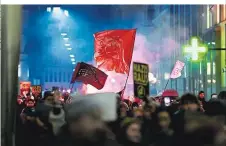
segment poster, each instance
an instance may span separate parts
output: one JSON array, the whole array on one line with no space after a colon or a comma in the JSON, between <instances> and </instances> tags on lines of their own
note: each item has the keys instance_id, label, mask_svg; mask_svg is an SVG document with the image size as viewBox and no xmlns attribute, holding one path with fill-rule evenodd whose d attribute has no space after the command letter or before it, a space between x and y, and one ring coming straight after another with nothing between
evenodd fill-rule
<instances>
[{"instance_id":1,"label":"poster","mask_svg":"<svg viewBox=\"0 0 226 146\"><path fill-rule=\"evenodd\" d=\"M32 94L33 95L35 99L40 99L42 94L42 87L39 85L33 85L35 86L31 86L31 90Z\"/></svg>"},{"instance_id":2,"label":"poster","mask_svg":"<svg viewBox=\"0 0 226 146\"><path fill-rule=\"evenodd\" d=\"M30 91L31 83L26 81L21 81L20 84L20 96L25 97L26 97L27 94L31 92Z\"/></svg>"},{"instance_id":3,"label":"poster","mask_svg":"<svg viewBox=\"0 0 226 146\"><path fill-rule=\"evenodd\" d=\"M134 88L134 96L143 99L141 98L148 97L149 95L149 80L148 76L149 72L149 66L146 64L141 63L133 62L133 72Z\"/></svg>"}]
</instances>

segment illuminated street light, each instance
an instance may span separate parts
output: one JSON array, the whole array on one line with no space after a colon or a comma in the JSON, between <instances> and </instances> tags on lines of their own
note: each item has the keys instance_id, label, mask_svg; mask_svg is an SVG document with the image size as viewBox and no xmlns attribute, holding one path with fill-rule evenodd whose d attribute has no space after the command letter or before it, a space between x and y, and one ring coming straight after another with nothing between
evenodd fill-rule
<instances>
[{"instance_id":1,"label":"illuminated street light","mask_svg":"<svg viewBox=\"0 0 226 146\"><path fill-rule=\"evenodd\" d=\"M73 58L74 58L74 55L71 54L70 57Z\"/></svg>"},{"instance_id":2,"label":"illuminated street light","mask_svg":"<svg viewBox=\"0 0 226 146\"><path fill-rule=\"evenodd\" d=\"M77 64L74 62L72 62L72 64Z\"/></svg>"},{"instance_id":3,"label":"illuminated street light","mask_svg":"<svg viewBox=\"0 0 226 146\"><path fill-rule=\"evenodd\" d=\"M74 62L76 60L73 58L71 58L71 61Z\"/></svg>"},{"instance_id":4,"label":"illuminated street light","mask_svg":"<svg viewBox=\"0 0 226 146\"><path fill-rule=\"evenodd\" d=\"M66 36L68 34L66 33L61 33L61 36Z\"/></svg>"},{"instance_id":5,"label":"illuminated street light","mask_svg":"<svg viewBox=\"0 0 226 146\"><path fill-rule=\"evenodd\" d=\"M57 13L61 12L61 8L59 7L53 7L53 12L55 13Z\"/></svg>"},{"instance_id":6,"label":"illuminated street light","mask_svg":"<svg viewBox=\"0 0 226 146\"><path fill-rule=\"evenodd\" d=\"M71 51L73 49L71 48L67 48L68 51Z\"/></svg>"},{"instance_id":7,"label":"illuminated street light","mask_svg":"<svg viewBox=\"0 0 226 146\"><path fill-rule=\"evenodd\" d=\"M62 38L66 41L68 41L70 39L68 38Z\"/></svg>"},{"instance_id":8,"label":"illuminated street light","mask_svg":"<svg viewBox=\"0 0 226 146\"><path fill-rule=\"evenodd\" d=\"M47 12L51 12L51 7L47 7Z\"/></svg>"},{"instance_id":9,"label":"illuminated street light","mask_svg":"<svg viewBox=\"0 0 226 146\"><path fill-rule=\"evenodd\" d=\"M65 17L66 15L68 17L69 16L69 12L66 10L64 10Z\"/></svg>"},{"instance_id":10,"label":"illuminated street light","mask_svg":"<svg viewBox=\"0 0 226 146\"><path fill-rule=\"evenodd\" d=\"M199 57L200 52L201 53L205 53L207 51L207 47L201 44L199 44L198 39L199 38L193 37L191 40L191 45L185 46L184 45L183 51L184 53L191 54L191 57L192 61L198 61Z\"/></svg>"},{"instance_id":11,"label":"illuminated street light","mask_svg":"<svg viewBox=\"0 0 226 146\"><path fill-rule=\"evenodd\" d=\"M69 44L65 44L65 46L69 47L71 45Z\"/></svg>"}]
</instances>

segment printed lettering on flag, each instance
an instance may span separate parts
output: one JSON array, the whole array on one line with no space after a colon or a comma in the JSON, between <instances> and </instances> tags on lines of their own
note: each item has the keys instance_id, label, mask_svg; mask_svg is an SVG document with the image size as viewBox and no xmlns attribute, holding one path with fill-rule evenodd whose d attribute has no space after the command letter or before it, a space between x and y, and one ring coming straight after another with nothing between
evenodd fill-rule
<instances>
[{"instance_id":1,"label":"printed lettering on flag","mask_svg":"<svg viewBox=\"0 0 226 146\"><path fill-rule=\"evenodd\" d=\"M181 71L183 70L185 63L181 62L182 61L177 60L171 73L170 77L171 79L175 79L181 76Z\"/></svg>"},{"instance_id":2,"label":"printed lettering on flag","mask_svg":"<svg viewBox=\"0 0 226 146\"><path fill-rule=\"evenodd\" d=\"M108 30L96 33L94 35L95 43L94 41L95 51L94 57L99 69L102 68L109 71L114 71L118 73L128 74L132 57L133 49L135 40L136 30L137 29L131 29L127 30Z\"/></svg>"},{"instance_id":3,"label":"printed lettering on flag","mask_svg":"<svg viewBox=\"0 0 226 146\"><path fill-rule=\"evenodd\" d=\"M79 62L76 67L74 72L73 73L71 81L71 84L75 82L75 81L79 81L84 83L85 84L89 84L100 90L101 89L104 87L107 77L107 75L102 71L96 68L91 65L87 64L83 62Z\"/></svg>"}]
</instances>

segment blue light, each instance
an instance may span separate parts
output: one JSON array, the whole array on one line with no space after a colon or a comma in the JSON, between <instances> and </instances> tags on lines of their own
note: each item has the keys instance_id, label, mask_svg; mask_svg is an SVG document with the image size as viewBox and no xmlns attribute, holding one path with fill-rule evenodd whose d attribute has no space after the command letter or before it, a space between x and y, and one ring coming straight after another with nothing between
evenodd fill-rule
<instances>
[{"instance_id":1,"label":"blue light","mask_svg":"<svg viewBox=\"0 0 226 146\"><path fill-rule=\"evenodd\" d=\"M68 34L66 33L61 33L62 36L66 36Z\"/></svg>"},{"instance_id":2,"label":"blue light","mask_svg":"<svg viewBox=\"0 0 226 146\"><path fill-rule=\"evenodd\" d=\"M74 62L72 62L72 64L77 64Z\"/></svg>"},{"instance_id":3,"label":"blue light","mask_svg":"<svg viewBox=\"0 0 226 146\"><path fill-rule=\"evenodd\" d=\"M72 58L76 57L75 56L71 54L70 57Z\"/></svg>"},{"instance_id":4,"label":"blue light","mask_svg":"<svg viewBox=\"0 0 226 146\"><path fill-rule=\"evenodd\" d=\"M61 8L59 7L54 7L53 10L54 13L60 13L61 12Z\"/></svg>"},{"instance_id":5,"label":"blue light","mask_svg":"<svg viewBox=\"0 0 226 146\"><path fill-rule=\"evenodd\" d=\"M74 62L76 60L73 58L71 58L71 61Z\"/></svg>"},{"instance_id":6,"label":"blue light","mask_svg":"<svg viewBox=\"0 0 226 146\"><path fill-rule=\"evenodd\" d=\"M69 44L65 44L65 46L69 47L71 45Z\"/></svg>"},{"instance_id":7,"label":"blue light","mask_svg":"<svg viewBox=\"0 0 226 146\"><path fill-rule=\"evenodd\" d=\"M51 12L51 7L47 7L47 12Z\"/></svg>"},{"instance_id":8,"label":"blue light","mask_svg":"<svg viewBox=\"0 0 226 146\"><path fill-rule=\"evenodd\" d=\"M65 17L66 15L68 17L69 16L69 12L66 10L64 10Z\"/></svg>"},{"instance_id":9,"label":"blue light","mask_svg":"<svg viewBox=\"0 0 226 146\"><path fill-rule=\"evenodd\" d=\"M71 51L73 49L71 48L67 48L68 51Z\"/></svg>"}]
</instances>

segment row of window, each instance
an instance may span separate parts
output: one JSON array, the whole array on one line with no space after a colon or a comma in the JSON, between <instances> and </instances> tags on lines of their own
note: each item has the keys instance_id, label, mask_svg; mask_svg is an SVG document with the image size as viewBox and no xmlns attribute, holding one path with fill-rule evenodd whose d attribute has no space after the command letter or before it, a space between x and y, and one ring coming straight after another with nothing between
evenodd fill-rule
<instances>
[{"instance_id":1,"label":"row of window","mask_svg":"<svg viewBox=\"0 0 226 146\"><path fill-rule=\"evenodd\" d=\"M45 82L70 82L72 74L72 72L45 72Z\"/></svg>"},{"instance_id":2,"label":"row of window","mask_svg":"<svg viewBox=\"0 0 226 146\"><path fill-rule=\"evenodd\" d=\"M207 28L209 28L215 25L216 24L217 24L226 20L226 5L221 5L217 4L219 5L209 5L207 8Z\"/></svg>"}]
</instances>

